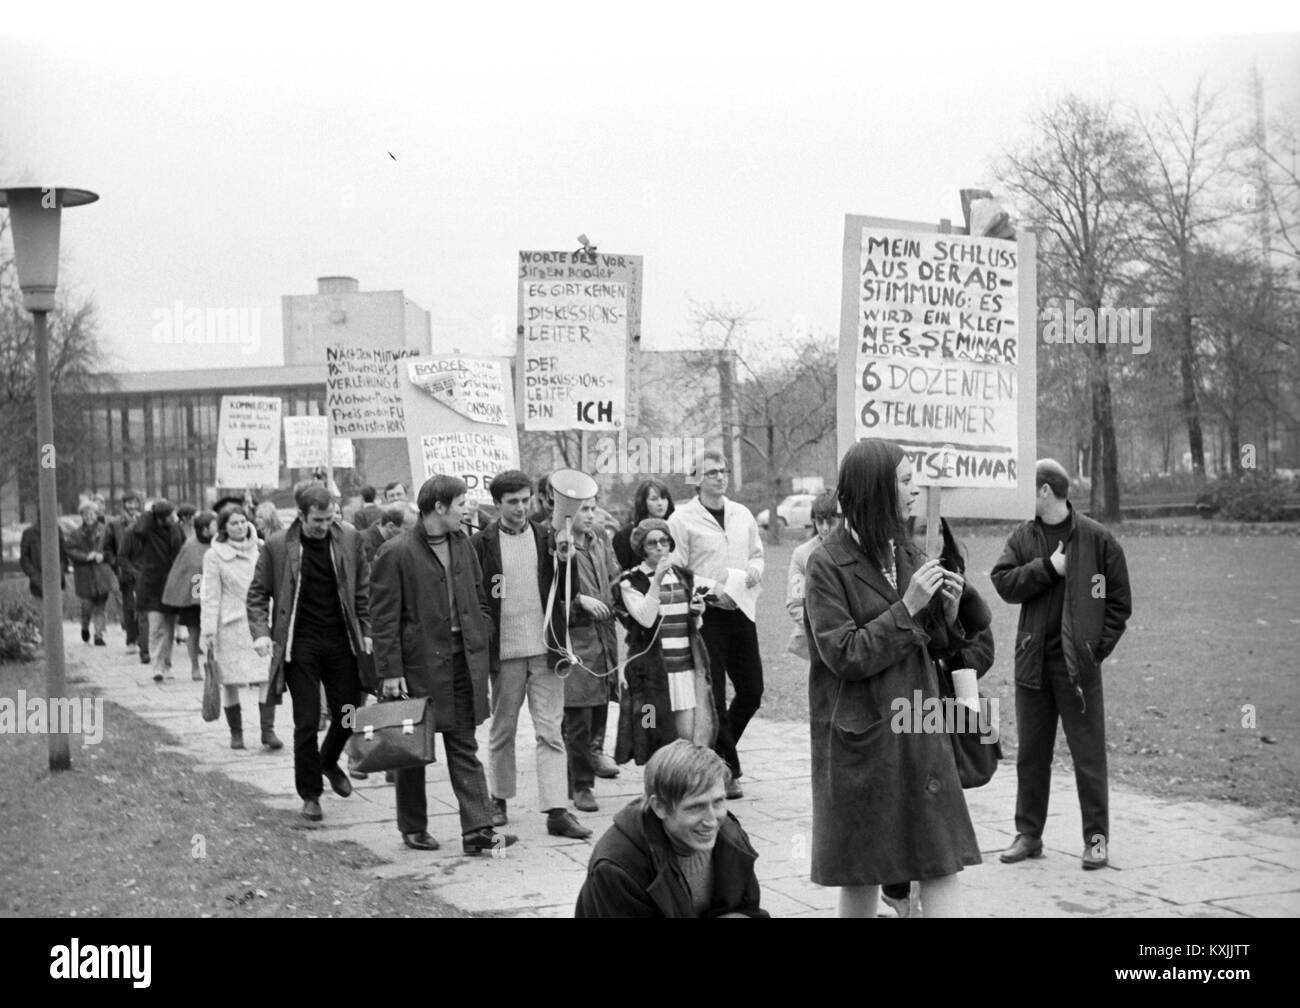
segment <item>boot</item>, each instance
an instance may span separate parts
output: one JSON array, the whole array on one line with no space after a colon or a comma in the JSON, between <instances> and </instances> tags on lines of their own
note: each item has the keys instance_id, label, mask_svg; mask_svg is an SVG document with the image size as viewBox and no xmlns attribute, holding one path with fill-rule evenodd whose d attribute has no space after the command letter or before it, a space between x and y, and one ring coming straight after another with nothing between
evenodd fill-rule
<instances>
[{"instance_id":1,"label":"boot","mask_svg":"<svg viewBox=\"0 0 1300 1008\"><path fill-rule=\"evenodd\" d=\"M230 728L231 736L230 748L237 750L245 749L242 730L242 710L239 704L224 708L225 717Z\"/></svg>"},{"instance_id":2,"label":"boot","mask_svg":"<svg viewBox=\"0 0 1300 1008\"><path fill-rule=\"evenodd\" d=\"M261 744L271 750L278 750L283 748L283 743L276 735L274 731L275 705L270 703L259 703L261 730Z\"/></svg>"}]
</instances>

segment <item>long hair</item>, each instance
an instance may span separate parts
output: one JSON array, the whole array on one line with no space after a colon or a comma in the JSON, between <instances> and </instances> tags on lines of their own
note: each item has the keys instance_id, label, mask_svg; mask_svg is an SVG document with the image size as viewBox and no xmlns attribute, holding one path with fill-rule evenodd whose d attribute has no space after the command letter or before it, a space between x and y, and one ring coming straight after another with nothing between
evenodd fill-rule
<instances>
[{"instance_id":1,"label":"long hair","mask_svg":"<svg viewBox=\"0 0 1300 1008\"><path fill-rule=\"evenodd\" d=\"M898 517L897 467L904 458L904 452L896 444L882 439L871 438L859 441L845 455L840 465L836 493L846 525L856 534L870 561L879 568L890 555L889 541L901 542L906 532L905 524Z\"/></svg>"},{"instance_id":2,"label":"long hair","mask_svg":"<svg viewBox=\"0 0 1300 1008\"><path fill-rule=\"evenodd\" d=\"M656 478L648 478L639 485L634 498L634 502L632 523L634 527L647 518L651 517L648 511L647 499L651 489L656 490L661 498L667 501L667 508L663 517L665 520L672 515L675 508L671 494L665 482Z\"/></svg>"}]
</instances>

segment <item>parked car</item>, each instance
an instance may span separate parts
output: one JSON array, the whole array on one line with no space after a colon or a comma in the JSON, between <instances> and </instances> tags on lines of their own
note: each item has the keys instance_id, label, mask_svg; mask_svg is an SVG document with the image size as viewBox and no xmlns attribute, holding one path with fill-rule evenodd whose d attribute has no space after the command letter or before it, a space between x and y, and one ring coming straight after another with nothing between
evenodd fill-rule
<instances>
[{"instance_id":1,"label":"parked car","mask_svg":"<svg viewBox=\"0 0 1300 1008\"><path fill-rule=\"evenodd\" d=\"M784 499L777 507L778 527L810 528L812 525L811 508L816 495L810 494L792 494ZM769 510L765 509L756 516L758 527L766 529L769 523Z\"/></svg>"}]
</instances>

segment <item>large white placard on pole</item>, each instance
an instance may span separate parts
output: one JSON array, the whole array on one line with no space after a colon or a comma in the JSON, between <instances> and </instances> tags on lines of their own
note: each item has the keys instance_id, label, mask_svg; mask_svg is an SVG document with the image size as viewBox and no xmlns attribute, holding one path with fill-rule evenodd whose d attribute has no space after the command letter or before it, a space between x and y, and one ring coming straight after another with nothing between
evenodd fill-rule
<instances>
[{"instance_id":1,"label":"large white placard on pole","mask_svg":"<svg viewBox=\"0 0 1300 1008\"><path fill-rule=\"evenodd\" d=\"M281 401L278 397L232 395L221 397L215 478L218 488L278 487L280 469Z\"/></svg>"},{"instance_id":2,"label":"large white placard on pole","mask_svg":"<svg viewBox=\"0 0 1300 1008\"><path fill-rule=\"evenodd\" d=\"M627 368L629 345L640 337L641 256L524 251L520 253L519 282L519 399L525 430L617 430L625 427L628 416Z\"/></svg>"},{"instance_id":3,"label":"large white placard on pole","mask_svg":"<svg viewBox=\"0 0 1300 1008\"><path fill-rule=\"evenodd\" d=\"M970 517L1021 517L1032 514L1036 421L1034 236L1011 241L938 232L932 224L850 216L846 218L838 406L840 455L860 438L877 437L898 443L912 460L918 485L943 488L943 514Z\"/></svg>"}]
</instances>

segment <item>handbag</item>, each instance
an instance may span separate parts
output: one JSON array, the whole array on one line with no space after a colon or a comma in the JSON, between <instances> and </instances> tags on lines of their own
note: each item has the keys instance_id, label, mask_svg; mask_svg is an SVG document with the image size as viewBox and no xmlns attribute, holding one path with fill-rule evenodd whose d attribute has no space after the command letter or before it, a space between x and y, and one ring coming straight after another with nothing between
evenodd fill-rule
<instances>
[{"instance_id":1,"label":"handbag","mask_svg":"<svg viewBox=\"0 0 1300 1008\"><path fill-rule=\"evenodd\" d=\"M213 650L209 647L204 662L204 685L202 701L202 716L204 721L209 722L217 720L221 715L222 708L220 691L221 683L220 671L215 659Z\"/></svg>"},{"instance_id":2,"label":"handbag","mask_svg":"<svg viewBox=\"0 0 1300 1008\"><path fill-rule=\"evenodd\" d=\"M356 709L352 714L352 734L349 741L349 762L352 770L366 773L420 767L436 761L435 750L436 725L432 700L427 698L384 701Z\"/></svg>"},{"instance_id":3,"label":"handbag","mask_svg":"<svg viewBox=\"0 0 1300 1008\"><path fill-rule=\"evenodd\" d=\"M965 725L957 724L950 726L949 732L960 783L963 789L978 788L988 783L996 772L1002 753L999 741L987 742L980 730L979 717L976 713L963 708ZM955 698L956 692L947 661L938 661L938 667L941 690L945 698ZM984 709L985 698L981 694L980 701L981 714Z\"/></svg>"}]
</instances>

